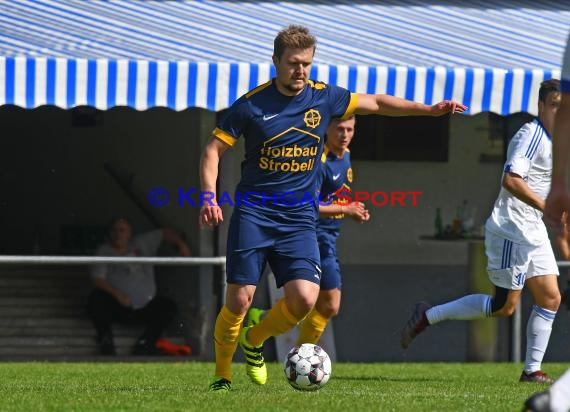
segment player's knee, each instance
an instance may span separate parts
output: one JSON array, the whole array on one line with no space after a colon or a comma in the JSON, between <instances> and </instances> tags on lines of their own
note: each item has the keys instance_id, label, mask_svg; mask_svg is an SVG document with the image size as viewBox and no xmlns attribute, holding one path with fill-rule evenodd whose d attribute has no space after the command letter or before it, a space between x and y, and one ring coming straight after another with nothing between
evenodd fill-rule
<instances>
[{"instance_id":1,"label":"player's knee","mask_svg":"<svg viewBox=\"0 0 570 412\"><path fill-rule=\"evenodd\" d=\"M318 308L318 312L325 318L329 319L337 315L339 311L339 307L332 304L327 304L329 305L324 305Z\"/></svg>"},{"instance_id":2,"label":"player's knee","mask_svg":"<svg viewBox=\"0 0 570 412\"><path fill-rule=\"evenodd\" d=\"M244 298L237 301L238 306L238 310L234 311L236 313L246 313L251 305L252 300L250 299Z\"/></svg>"},{"instance_id":3,"label":"player's knee","mask_svg":"<svg viewBox=\"0 0 570 412\"><path fill-rule=\"evenodd\" d=\"M308 315L313 308L316 302L316 299L309 295L300 295L295 298L293 303L292 308L290 308L291 313L296 317L300 319Z\"/></svg>"},{"instance_id":4,"label":"player's knee","mask_svg":"<svg viewBox=\"0 0 570 412\"><path fill-rule=\"evenodd\" d=\"M322 316L328 319L338 315L340 307L340 302L334 299L319 299L316 304L315 308L319 313Z\"/></svg>"},{"instance_id":5,"label":"player's knee","mask_svg":"<svg viewBox=\"0 0 570 412\"><path fill-rule=\"evenodd\" d=\"M550 305L551 310L558 310L559 307L561 303L561 295L558 289L551 294L548 296L548 300Z\"/></svg>"},{"instance_id":6,"label":"player's knee","mask_svg":"<svg viewBox=\"0 0 570 412\"><path fill-rule=\"evenodd\" d=\"M335 305L330 307L330 310L327 317L330 318L337 316L339 312L339 308L340 309L338 305Z\"/></svg>"},{"instance_id":7,"label":"player's knee","mask_svg":"<svg viewBox=\"0 0 570 412\"><path fill-rule=\"evenodd\" d=\"M552 291L541 296L536 302L539 306L552 311L557 311L561 303L561 294L557 289L556 291Z\"/></svg>"},{"instance_id":8,"label":"player's knee","mask_svg":"<svg viewBox=\"0 0 570 412\"><path fill-rule=\"evenodd\" d=\"M244 294L240 294L236 296L233 296L229 299L226 300L226 305L231 312L235 314L245 314L251 305L252 301L252 297Z\"/></svg>"},{"instance_id":9,"label":"player's knee","mask_svg":"<svg viewBox=\"0 0 570 412\"><path fill-rule=\"evenodd\" d=\"M316 302L316 299L312 299L311 297L302 297L298 300L297 304L297 308L298 306L299 310L307 314L312 310Z\"/></svg>"}]
</instances>

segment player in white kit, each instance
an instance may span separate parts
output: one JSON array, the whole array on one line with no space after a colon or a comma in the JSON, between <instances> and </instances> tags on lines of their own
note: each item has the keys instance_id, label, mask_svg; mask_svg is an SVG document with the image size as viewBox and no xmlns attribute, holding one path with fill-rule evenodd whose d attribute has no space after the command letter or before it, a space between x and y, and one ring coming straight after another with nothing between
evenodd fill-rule
<instances>
[{"instance_id":1,"label":"player in white kit","mask_svg":"<svg viewBox=\"0 0 570 412\"><path fill-rule=\"evenodd\" d=\"M545 220L553 227L561 229L561 220L563 212L570 212L570 198L568 176L568 170L570 166L570 36L566 48L562 71L561 88L561 103L555 121L553 141L554 147L552 184L551 189L546 201ZM525 401L525 410L536 412L565 412L570 410L570 368L546 391L536 393Z\"/></svg>"},{"instance_id":2,"label":"player in white kit","mask_svg":"<svg viewBox=\"0 0 570 412\"><path fill-rule=\"evenodd\" d=\"M402 347L407 348L414 338L428 326L447 320L468 320L489 317L506 317L513 314L519 301L523 287L527 287L535 301L527 325L527 347L524 368L520 378L520 382L540 382L553 383L552 379L541 370L542 361L550 336L553 322L561 300L557 279L558 269L545 224L542 219L546 197L550 188L552 165L552 150L551 133L553 129L555 115L560 103L560 80L552 79L542 82L539 92L538 117L522 126L509 143L500 192L495 202L493 211L486 223L485 247L488 260L487 270L491 281L495 286L495 296L480 294L468 295L442 305L432 306L426 302L417 303L412 315L402 331L401 338Z\"/></svg>"}]
</instances>

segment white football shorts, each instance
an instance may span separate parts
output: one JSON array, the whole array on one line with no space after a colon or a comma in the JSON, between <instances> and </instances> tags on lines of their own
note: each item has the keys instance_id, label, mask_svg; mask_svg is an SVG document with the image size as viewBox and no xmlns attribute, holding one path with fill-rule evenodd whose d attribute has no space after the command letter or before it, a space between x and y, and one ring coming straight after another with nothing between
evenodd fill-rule
<instances>
[{"instance_id":1,"label":"white football shorts","mask_svg":"<svg viewBox=\"0 0 570 412\"><path fill-rule=\"evenodd\" d=\"M487 264L487 269L490 281L496 286L511 290L521 290L524 286L525 280L534 276L553 275L558 275L559 271L553 251L550 242L546 242L540 245L536 246L515 243L512 241L494 234L487 231L485 238L485 248L488 261Z\"/></svg>"}]
</instances>

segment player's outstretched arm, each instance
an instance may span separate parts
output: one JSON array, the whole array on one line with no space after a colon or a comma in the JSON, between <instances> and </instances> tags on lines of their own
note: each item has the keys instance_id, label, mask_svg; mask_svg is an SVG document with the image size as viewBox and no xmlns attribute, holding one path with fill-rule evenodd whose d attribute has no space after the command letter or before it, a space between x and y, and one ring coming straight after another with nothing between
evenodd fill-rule
<instances>
[{"instance_id":1,"label":"player's outstretched arm","mask_svg":"<svg viewBox=\"0 0 570 412\"><path fill-rule=\"evenodd\" d=\"M202 155L200 166L201 192L204 193L208 192L213 194L212 198L217 200L216 185L219 163L221 157L230 146L213 136L211 140L207 145ZM221 209L214 200L211 205L208 201L201 206L199 218L199 222L202 227L207 226L213 226L217 225L223 221L223 215Z\"/></svg>"},{"instance_id":2,"label":"player's outstretched arm","mask_svg":"<svg viewBox=\"0 0 570 412\"><path fill-rule=\"evenodd\" d=\"M359 94L356 110L356 114L377 114L389 116L441 116L450 113L461 113L467 110L467 106L457 102L449 100L445 100L431 106L401 98L387 95L377 94Z\"/></svg>"}]
</instances>

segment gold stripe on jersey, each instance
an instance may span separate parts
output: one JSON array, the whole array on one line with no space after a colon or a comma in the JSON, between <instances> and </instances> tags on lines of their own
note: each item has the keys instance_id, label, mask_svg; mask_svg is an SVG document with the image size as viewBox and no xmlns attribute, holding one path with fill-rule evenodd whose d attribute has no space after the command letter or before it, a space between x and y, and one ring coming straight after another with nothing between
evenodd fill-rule
<instances>
[{"instance_id":1,"label":"gold stripe on jersey","mask_svg":"<svg viewBox=\"0 0 570 412\"><path fill-rule=\"evenodd\" d=\"M358 94L354 93L350 93L350 100L346 110L344 114L341 118L341 120L346 120L353 116L355 113L358 103Z\"/></svg>"},{"instance_id":2,"label":"gold stripe on jersey","mask_svg":"<svg viewBox=\"0 0 570 412\"><path fill-rule=\"evenodd\" d=\"M289 132L290 131L295 131L303 133L308 135L314 138L319 142L320 142L320 137L317 135L301 129L294 127L292 127L272 137L264 142L263 145L265 146L271 142L275 140L281 136Z\"/></svg>"},{"instance_id":3,"label":"gold stripe on jersey","mask_svg":"<svg viewBox=\"0 0 570 412\"><path fill-rule=\"evenodd\" d=\"M271 85L272 81L273 80L269 80L269 81L263 84L258 86L250 91L245 95L247 97L245 98L249 98L253 95L261 91L270 85Z\"/></svg>"},{"instance_id":4,"label":"gold stripe on jersey","mask_svg":"<svg viewBox=\"0 0 570 412\"><path fill-rule=\"evenodd\" d=\"M330 150L328 147L328 146L325 145L323 151L323 152L321 156L321 161L322 163L326 163L327 157Z\"/></svg>"},{"instance_id":5,"label":"gold stripe on jersey","mask_svg":"<svg viewBox=\"0 0 570 412\"><path fill-rule=\"evenodd\" d=\"M217 127L216 127L212 133L215 137L222 141L230 146L234 146L236 144L237 140L237 139L228 133L221 129Z\"/></svg>"},{"instance_id":6,"label":"gold stripe on jersey","mask_svg":"<svg viewBox=\"0 0 570 412\"><path fill-rule=\"evenodd\" d=\"M326 88L328 86L324 83L320 82L316 82L312 80L308 80L307 84L311 87L316 89L317 90L321 90Z\"/></svg>"}]
</instances>

